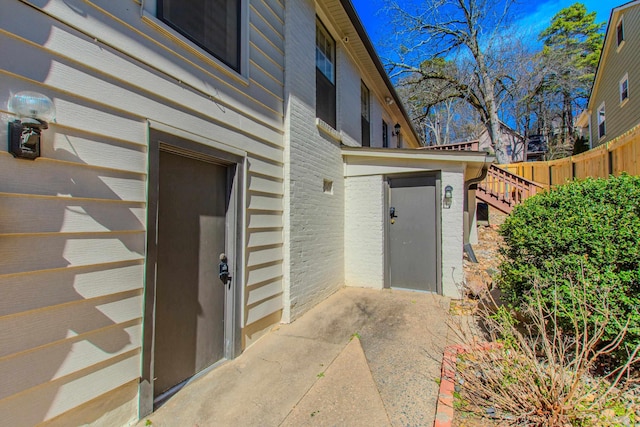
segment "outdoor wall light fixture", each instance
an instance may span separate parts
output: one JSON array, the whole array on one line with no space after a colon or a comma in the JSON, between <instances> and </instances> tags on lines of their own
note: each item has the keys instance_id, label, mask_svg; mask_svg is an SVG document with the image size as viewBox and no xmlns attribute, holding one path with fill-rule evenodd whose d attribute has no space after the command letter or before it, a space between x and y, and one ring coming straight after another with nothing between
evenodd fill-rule
<instances>
[{"instance_id":1,"label":"outdoor wall light fixture","mask_svg":"<svg viewBox=\"0 0 640 427\"><path fill-rule=\"evenodd\" d=\"M8 103L8 110L18 116L18 119L9 123L9 138L8 151L15 157L19 158L34 159L40 156L40 139L41 131L48 128L48 122L54 119L55 115L55 108L51 99L44 95L36 92L24 91L16 93L12 96Z\"/></svg>"},{"instance_id":2,"label":"outdoor wall light fixture","mask_svg":"<svg viewBox=\"0 0 640 427\"><path fill-rule=\"evenodd\" d=\"M400 133L401 127L399 123L396 123L394 126L394 131L392 132L393 136L398 136Z\"/></svg>"},{"instance_id":3,"label":"outdoor wall light fixture","mask_svg":"<svg viewBox=\"0 0 640 427\"><path fill-rule=\"evenodd\" d=\"M444 195L443 206L445 209L449 209L451 207L453 195L452 193L453 191L453 187L449 185L448 184L445 188Z\"/></svg>"}]
</instances>

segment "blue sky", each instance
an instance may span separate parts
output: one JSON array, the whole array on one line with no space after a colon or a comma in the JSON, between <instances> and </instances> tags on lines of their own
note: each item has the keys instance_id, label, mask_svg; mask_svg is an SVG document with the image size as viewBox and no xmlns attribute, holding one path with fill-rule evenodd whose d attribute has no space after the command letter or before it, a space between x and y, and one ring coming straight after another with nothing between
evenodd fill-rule
<instances>
[{"instance_id":1,"label":"blue sky","mask_svg":"<svg viewBox=\"0 0 640 427\"><path fill-rule=\"evenodd\" d=\"M541 31L549 25L553 16L562 9L576 2L576 0L549 0L543 1L525 0L519 3L523 15L516 21L516 26L527 29L532 33L532 42ZM382 17L376 14L384 6L384 0L351 0L355 7L366 29L375 46L378 46L377 40L385 39L385 32L390 31L389 27ZM607 22L609 18L611 9L627 2L629 0L581 0L589 12L596 11L597 22ZM396 0L401 4L403 0Z\"/></svg>"}]
</instances>

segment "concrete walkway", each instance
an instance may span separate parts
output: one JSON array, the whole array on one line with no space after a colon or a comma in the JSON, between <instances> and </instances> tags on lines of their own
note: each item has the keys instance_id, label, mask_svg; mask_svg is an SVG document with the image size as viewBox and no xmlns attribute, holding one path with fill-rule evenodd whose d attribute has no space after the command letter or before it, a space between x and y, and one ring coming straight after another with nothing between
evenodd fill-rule
<instances>
[{"instance_id":1,"label":"concrete walkway","mask_svg":"<svg viewBox=\"0 0 640 427\"><path fill-rule=\"evenodd\" d=\"M376 426L433 426L442 356L447 340L448 299L430 294L393 290L375 290L344 288L291 324L278 326L238 357L187 385L153 414L139 422L137 426L144 426L148 420L155 426Z\"/></svg>"}]
</instances>

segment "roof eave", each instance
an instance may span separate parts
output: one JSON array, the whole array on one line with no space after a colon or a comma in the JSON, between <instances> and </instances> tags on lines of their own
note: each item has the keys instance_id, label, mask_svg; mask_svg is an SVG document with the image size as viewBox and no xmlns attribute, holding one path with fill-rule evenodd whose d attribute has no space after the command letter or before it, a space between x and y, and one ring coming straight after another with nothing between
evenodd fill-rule
<instances>
[{"instance_id":1,"label":"roof eave","mask_svg":"<svg viewBox=\"0 0 640 427\"><path fill-rule=\"evenodd\" d=\"M340 0L340 2L352 23L365 48L369 54L392 97L409 126L413 136L418 143L420 143L420 138L412 123L412 122L407 113L402 102L399 97L371 41L353 5L350 0Z\"/></svg>"}]
</instances>

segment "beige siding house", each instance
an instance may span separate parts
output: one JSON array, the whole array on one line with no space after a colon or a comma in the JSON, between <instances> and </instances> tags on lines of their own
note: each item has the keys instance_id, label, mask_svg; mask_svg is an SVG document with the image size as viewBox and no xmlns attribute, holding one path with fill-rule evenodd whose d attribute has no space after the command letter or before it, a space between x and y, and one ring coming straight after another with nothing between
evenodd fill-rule
<instances>
[{"instance_id":1,"label":"beige siding house","mask_svg":"<svg viewBox=\"0 0 640 427\"><path fill-rule=\"evenodd\" d=\"M276 323L292 321L342 286L405 287L391 270L401 250L394 247L393 226L402 224L407 209L429 209L432 232L422 243L433 255L433 275L428 290L455 297L462 275L462 245L466 222L467 188L491 160L486 153L417 153L418 139L349 0L231 0L215 2L192 0L5 0L0 17L0 225L0 424L13 426L89 424L115 426L131 424L152 411L154 401L172 393L189 378L237 356ZM40 156L34 160L15 158L10 152L13 127L29 122L16 112L15 102L25 90L51 98L57 114L41 132ZM394 203L407 203L403 191L415 184L426 190L426 205L402 208L396 222L390 210ZM220 253L226 254L230 280L221 275Z\"/></svg>"},{"instance_id":2,"label":"beige siding house","mask_svg":"<svg viewBox=\"0 0 640 427\"><path fill-rule=\"evenodd\" d=\"M640 124L640 98L637 93L640 81L640 23L640 1L633 1L612 9L605 37L604 43L586 113L582 115L578 126L588 127L591 148L613 139Z\"/></svg>"}]
</instances>

